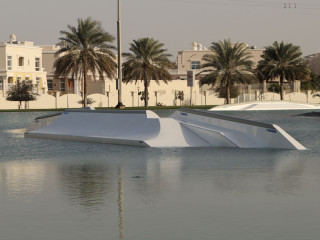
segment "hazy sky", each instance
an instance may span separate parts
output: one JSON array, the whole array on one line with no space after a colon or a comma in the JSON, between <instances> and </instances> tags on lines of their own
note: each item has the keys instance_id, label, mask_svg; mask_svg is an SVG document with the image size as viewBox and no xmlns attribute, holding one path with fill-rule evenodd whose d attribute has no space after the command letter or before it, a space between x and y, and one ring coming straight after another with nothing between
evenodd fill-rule
<instances>
[{"instance_id":1,"label":"hazy sky","mask_svg":"<svg viewBox=\"0 0 320 240\"><path fill-rule=\"evenodd\" d=\"M299 0L292 2L287 2L287 8L284 8L284 0L121 0L122 8L122 41L123 51L127 51L130 41L142 37L152 37L162 42L172 55L176 57L177 51L191 49L191 43L195 41L209 47L212 42L229 38L233 41L241 41L261 48L272 44L275 40L289 42L301 46L303 56L320 51L320 34L319 26L320 0ZM8 41L10 33L15 33L18 40L32 41L39 45L56 44L60 35L59 30L65 30L67 25L76 25L77 18L85 18L89 16L101 22L106 31L116 36L117 6L117 0L54 0L50 1L44 0L15 0L15 1L1 1L0 30L0 41Z\"/></svg>"}]
</instances>

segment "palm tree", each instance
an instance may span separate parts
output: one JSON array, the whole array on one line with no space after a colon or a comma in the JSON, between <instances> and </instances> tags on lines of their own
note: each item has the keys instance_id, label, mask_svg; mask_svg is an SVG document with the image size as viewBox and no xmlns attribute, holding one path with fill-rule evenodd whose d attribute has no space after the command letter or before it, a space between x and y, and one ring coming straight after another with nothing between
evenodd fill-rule
<instances>
[{"instance_id":1,"label":"palm tree","mask_svg":"<svg viewBox=\"0 0 320 240\"><path fill-rule=\"evenodd\" d=\"M284 80L291 81L298 79L304 80L308 80L311 72L307 66L306 61L301 57L302 53L299 46L295 46L290 43L285 43L283 42L279 43L275 41L272 46L267 46L262 55L263 60L259 61L258 65L258 69L260 69L266 80L280 78L280 97L282 101L284 97Z\"/></svg>"},{"instance_id":2,"label":"palm tree","mask_svg":"<svg viewBox=\"0 0 320 240\"><path fill-rule=\"evenodd\" d=\"M252 56L248 50L248 46L246 44L238 42L234 44L231 43L229 39L217 42L213 42L210 48L213 54L208 54L204 55L202 59L206 62L200 66L203 70L199 73L209 73L202 77L199 82L200 86L207 84L221 89L226 88L226 96L227 104L231 104L231 96L230 91L232 86L233 86L237 83L246 83L250 82L253 78L252 69L253 61L251 60Z\"/></svg>"},{"instance_id":3,"label":"palm tree","mask_svg":"<svg viewBox=\"0 0 320 240\"><path fill-rule=\"evenodd\" d=\"M160 79L166 83L171 80L171 75L167 70L172 67L172 62L168 59L171 55L166 53L167 49L163 48L164 44L152 38L140 38L130 43L130 53L125 53L122 55L126 57L126 61L123 65L123 80L126 84L134 80L136 81L140 80L144 82L144 87L145 99L144 97L145 107L149 106L148 105L148 98L149 100L148 88L151 80L155 80L159 84Z\"/></svg>"},{"instance_id":4,"label":"palm tree","mask_svg":"<svg viewBox=\"0 0 320 240\"><path fill-rule=\"evenodd\" d=\"M110 78L114 77L116 70L115 56L112 50L116 48L110 44L114 40L113 36L103 30L100 22L93 20L90 17L84 20L79 18L77 27L68 25L67 27L69 31L62 31L59 33L63 36L59 38L59 42L57 45L61 47L56 53L57 58L54 64L55 70L55 76L65 78L69 75L76 78L83 78L83 101L85 108L87 104L87 77L89 72L93 75L93 79L98 74L102 79L105 75Z\"/></svg>"}]
</instances>

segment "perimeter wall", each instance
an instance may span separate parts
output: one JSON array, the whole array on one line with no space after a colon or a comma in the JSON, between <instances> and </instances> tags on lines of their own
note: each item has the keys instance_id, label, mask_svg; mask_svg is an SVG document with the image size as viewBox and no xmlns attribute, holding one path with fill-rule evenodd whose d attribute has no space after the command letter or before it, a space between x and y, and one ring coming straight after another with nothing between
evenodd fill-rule
<instances>
[{"instance_id":1,"label":"perimeter wall","mask_svg":"<svg viewBox=\"0 0 320 240\"><path fill-rule=\"evenodd\" d=\"M162 82L159 85L152 81L149 87L149 106L163 105L168 106L186 106L190 105L190 87L187 87L187 83L186 80L176 80L166 84ZM58 92L55 97L48 94L43 94L38 96L36 101L29 102L27 107L30 109L43 109L66 108L81 108L82 106L80 102L82 99L80 95L72 94L68 94L62 95ZM195 85L192 89L192 105L221 105L225 103L225 99L218 98L213 90L206 86L199 88L198 81L196 81ZM107 90L105 94L92 94L87 97L90 98L95 102L89 106L98 107L115 107L118 102L118 93L115 81L109 81L105 83ZM144 106L144 101L139 98L142 96L137 93L144 90L141 82L136 83L122 84L122 103L127 107L131 107ZM232 102L245 102L259 100L263 101L270 100L280 100L279 94L269 92L262 94L242 94L237 98L232 100ZM319 103L320 101L320 97L313 98L312 94L309 90L308 94L299 92L294 92L285 95L285 100L298 102ZM18 102L14 102L6 101L2 93L0 96L0 109L18 109ZM176 98L178 91L184 91L184 100L182 101ZM23 103L22 108L25 107Z\"/></svg>"}]
</instances>

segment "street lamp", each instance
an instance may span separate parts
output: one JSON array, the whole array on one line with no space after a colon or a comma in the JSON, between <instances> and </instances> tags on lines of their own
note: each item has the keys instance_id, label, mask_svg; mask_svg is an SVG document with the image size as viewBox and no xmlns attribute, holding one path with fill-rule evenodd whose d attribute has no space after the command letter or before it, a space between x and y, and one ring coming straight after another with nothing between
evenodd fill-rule
<instances>
[{"instance_id":1,"label":"street lamp","mask_svg":"<svg viewBox=\"0 0 320 240\"><path fill-rule=\"evenodd\" d=\"M140 91L140 87L138 86L137 88L138 92L138 98L137 96L138 104L138 108L139 106L139 99Z\"/></svg>"},{"instance_id":2,"label":"street lamp","mask_svg":"<svg viewBox=\"0 0 320 240\"><path fill-rule=\"evenodd\" d=\"M190 107L192 104L192 92L195 79L194 79L195 77L192 66L192 63L191 58L197 54L192 54L190 57L190 69L192 72L192 83L190 83L189 87L190 85Z\"/></svg>"},{"instance_id":3,"label":"street lamp","mask_svg":"<svg viewBox=\"0 0 320 240\"><path fill-rule=\"evenodd\" d=\"M124 106L122 103L122 86L121 88L122 82L122 72L121 49L121 15L120 6L121 8L120 0L118 0L118 11L117 30L117 34L118 60L118 77L117 81L118 97L118 103L116 106L116 108L123 108Z\"/></svg>"}]
</instances>

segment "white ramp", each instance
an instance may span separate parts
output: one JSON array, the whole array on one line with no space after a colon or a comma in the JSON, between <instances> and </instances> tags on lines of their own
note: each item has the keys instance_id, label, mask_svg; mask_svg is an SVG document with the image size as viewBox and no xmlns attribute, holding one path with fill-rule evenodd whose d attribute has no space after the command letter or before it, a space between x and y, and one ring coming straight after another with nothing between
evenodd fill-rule
<instances>
[{"instance_id":1,"label":"white ramp","mask_svg":"<svg viewBox=\"0 0 320 240\"><path fill-rule=\"evenodd\" d=\"M129 145L159 147L227 147L250 148L270 148L293 149L306 149L279 127L275 125L235 118L197 110L183 109L177 110L173 115L168 118L161 118L152 111L138 111L116 110L111 111L89 110L67 110L60 115L49 115L36 119L32 126L25 134L26 137L93 142Z\"/></svg>"},{"instance_id":2,"label":"white ramp","mask_svg":"<svg viewBox=\"0 0 320 240\"><path fill-rule=\"evenodd\" d=\"M312 104L295 102L283 101L256 101L254 102L249 102L223 105L211 108L209 111L259 111L290 110L320 110L320 105L318 104Z\"/></svg>"}]
</instances>

